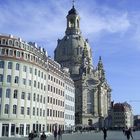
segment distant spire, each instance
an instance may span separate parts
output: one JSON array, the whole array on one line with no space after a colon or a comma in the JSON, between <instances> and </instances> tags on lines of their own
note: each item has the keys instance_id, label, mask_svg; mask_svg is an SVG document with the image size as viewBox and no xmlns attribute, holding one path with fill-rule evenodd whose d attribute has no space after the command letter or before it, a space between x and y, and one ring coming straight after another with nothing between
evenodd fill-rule
<instances>
[{"instance_id":1,"label":"distant spire","mask_svg":"<svg viewBox=\"0 0 140 140\"><path fill-rule=\"evenodd\" d=\"M74 9L75 4L75 0L72 0L72 6Z\"/></svg>"}]
</instances>

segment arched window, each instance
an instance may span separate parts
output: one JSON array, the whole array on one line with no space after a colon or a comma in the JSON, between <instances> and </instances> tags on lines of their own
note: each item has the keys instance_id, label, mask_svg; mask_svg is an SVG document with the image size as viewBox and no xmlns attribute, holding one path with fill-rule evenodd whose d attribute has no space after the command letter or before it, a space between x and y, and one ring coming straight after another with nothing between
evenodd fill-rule
<instances>
[{"instance_id":1,"label":"arched window","mask_svg":"<svg viewBox=\"0 0 140 140\"><path fill-rule=\"evenodd\" d=\"M16 50L14 50L14 55L16 58Z\"/></svg>"},{"instance_id":2,"label":"arched window","mask_svg":"<svg viewBox=\"0 0 140 140\"><path fill-rule=\"evenodd\" d=\"M77 18L77 26L79 29L79 20Z\"/></svg>"},{"instance_id":3,"label":"arched window","mask_svg":"<svg viewBox=\"0 0 140 140\"><path fill-rule=\"evenodd\" d=\"M7 114L9 113L9 104L5 104L5 108L4 113Z\"/></svg>"},{"instance_id":4,"label":"arched window","mask_svg":"<svg viewBox=\"0 0 140 140\"><path fill-rule=\"evenodd\" d=\"M16 90L14 90L13 98L17 99L17 97L18 91Z\"/></svg>"},{"instance_id":5,"label":"arched window","mask_svg":"<svg viewBox=\"0 0 140 140\"><path fill-rule=\"evenodd\" d=\"M75 26L74 21L74 19L70 19L69 27L73 27L72 28Z\"/></svg>"},{"instance_id":6,"label":"arched window","mask_svg":"<svg viewBox=\"0 0 140 140\"><path fill-rule=\"evenodd\" d=\"M12 40L9 40L9 45L11 46L13 44Z\"/></svg>"},{"instance_id":7,"label":"arched window","mask_svg":"<svg viewBox=\"0 0 140 140\"><path fill-rule=\"evenodd\" d=\"M12 89L6 89L6 98L10 98L11 90Z\"/></svg>"},{"instance_id":8,"label":"arched window","mask_svg":"<svg viewBox=\"0 0 140 140\"><path fill-rule=\"evenodd\" d=\"M17 83L18 85L19 81L19 77L17 76L15 76L15 83Z\"/></svg>"},{"instance_id":9,"label":"arched window","mask_svg":"<svg viewBox=\"0 0 140 140\"><path fill-rule=\"evenodd\" d=\"M13 105L13 114L16 114L17 112L17 105Z\"/></svg>"},{"instance_id":10,"label":"arched window","mask_svg":"<svg viewBox=\"0 0 140 140\"><path fill-rule=\"evenodd\" d=\"M6 55L8 55L9 50L7 48L6 51Z\"/></svg>"}]
</instances>

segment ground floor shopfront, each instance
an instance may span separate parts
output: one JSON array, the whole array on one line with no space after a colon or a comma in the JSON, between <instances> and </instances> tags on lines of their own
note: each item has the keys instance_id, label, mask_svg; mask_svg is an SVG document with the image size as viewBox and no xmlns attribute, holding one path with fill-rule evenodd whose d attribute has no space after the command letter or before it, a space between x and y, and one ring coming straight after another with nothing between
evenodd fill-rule
<instances>
[{"instance_id":1,"label":"ground floor shopfront","mask_svg":"<svg viewBox=\"0 0 140 140\"><path fill-rule=\"evenodd\" d=\"M46 124L43 124L42 122L42 124L38 122L34 123L27 123L29 122L25 123L21 123L5 122L0 122L0 137L15 137L28 136L28 135L32 130L38 132L42 131L46 131Z\"/></svg>"}]
</instances>

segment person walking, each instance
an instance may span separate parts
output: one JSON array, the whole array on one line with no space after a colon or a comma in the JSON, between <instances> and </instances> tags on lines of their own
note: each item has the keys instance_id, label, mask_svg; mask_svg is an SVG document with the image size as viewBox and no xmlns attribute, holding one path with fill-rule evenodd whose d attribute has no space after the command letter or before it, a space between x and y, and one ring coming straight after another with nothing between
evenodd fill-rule
<instances>
[{"instance_id":1,"label":"person walking","mask_svg":"<svg viewBox=\"0 0 140 140\"><path fill-rule=\"evenodd\" d=\"M30 134L29 132L29 137L28 135L29 140L33 140L34 138L34 134L32 130Z\"/></svg>"},{"instance_id":2,"label":"person walking","mask_svg":"<svg viewBox=\"0 0 140 140\"><path fill-rule=\"evenodd\" d=\"M60 127L59 126L58 135L58 140L62 140L62 131Z\"/></svg>"},{"instance_id":3,"label":"person walking","mask_svg":"<svg viewBox=\"0 0 140 140\"><path fill-rule=\"evenodd\" d=\"M130 133L130 137L133 139L132 131L130 127L129 129Z\"/></svg>"},{"instance_id":4,"label":"person walking","mask_svg":"<svg viewBox=\"0 0 140 140\"><path fill-rule=\"evenodd\" d=\"M126 128L125 134L127 138L127 140L130 140L130 136L133 140L133 136L132 133L131 128L127 129Z\"/></svg>"},{"instance_id":5,"label":"person walking","mask_svg":"<svg viewBox=\"0 0 140 140\"><path fill-rule=\"evenodd\" d=\"M54 133L54 140L57 140L57 128L55 128Z\"/></svg>"},{"instance_id":6,"label":"person walking","mask_svg":"<svg viewBox=\"0 0 140 140\"><path fill-rule=\"evenodd\" d=\"M40 140L46 140L47 138L46 134L45 134L43 130L42 136L41 134Z\"/></svg>"},{"instance_id":7,"label":"person walking","mask_svg":"<svg viewBox=\"0 0 140 140\"><path fill-rule=\"evenodd\" d=\"M103 131L104 136L104 140L106 140L107 134L107 129L104 127L102 131Z\"/></svg>"}]
</instances>

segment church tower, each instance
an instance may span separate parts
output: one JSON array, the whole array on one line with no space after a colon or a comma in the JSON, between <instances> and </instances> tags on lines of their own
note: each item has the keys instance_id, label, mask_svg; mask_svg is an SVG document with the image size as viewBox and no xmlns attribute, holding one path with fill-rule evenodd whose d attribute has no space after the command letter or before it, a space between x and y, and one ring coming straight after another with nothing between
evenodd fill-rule
<instances>
[{"instance_id":1,"label":"church tower","mask_svg":"<svg viewBox=\"0 0 140 140\"><path fill-rule=\"evenodd\" d=\"M54 60L61 64L62 67L66 67L69 68L71 78L73 79L75 86L75 122L76 124L89 125L98 127L102 127L104 124L104 122L108 115L108 112L110 101L108 98L110 94L111 91L107 83L105 78L105 74L103 68L101 58L100 59L97 68L93 67L92 53L91 48L88 42L88 39L84 39L81 33L80 26L80 19L79 15L73 4L72 9L68 10L67 21L67 25L65 33L65 35L62 39L58 39L57 46L54 52ZM104 82L102 82L102 79L104 79Z\"/></svg>"}]
</instances>

